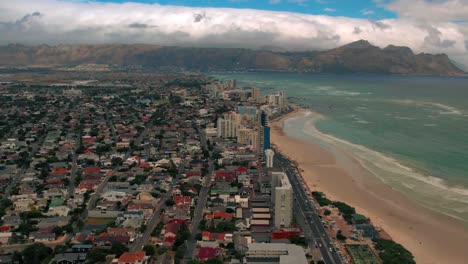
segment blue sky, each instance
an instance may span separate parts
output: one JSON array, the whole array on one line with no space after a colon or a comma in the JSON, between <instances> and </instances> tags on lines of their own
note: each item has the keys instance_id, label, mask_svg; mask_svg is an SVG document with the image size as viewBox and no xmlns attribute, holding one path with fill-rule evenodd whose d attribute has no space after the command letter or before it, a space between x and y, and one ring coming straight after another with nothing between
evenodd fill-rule
<instances>
[{"instance_id":1,"label":"blue sky","mask_svg":"<svg viewBox=\"0 0 468 264\"><path fill-rule=\"evenodd\" d=\"M242 8L247 8L277 11L284 11L318 15L322 14L332 16L340 16L358 18L381 19L396 17L395 13L379 7L375 0L275 0L189 0L103 0L97 0L100 2L113 2L118 3L129 2L152 3L156 3L164 5L173 5L197 7L219 7Z\"/></svg>"}]
</instances>

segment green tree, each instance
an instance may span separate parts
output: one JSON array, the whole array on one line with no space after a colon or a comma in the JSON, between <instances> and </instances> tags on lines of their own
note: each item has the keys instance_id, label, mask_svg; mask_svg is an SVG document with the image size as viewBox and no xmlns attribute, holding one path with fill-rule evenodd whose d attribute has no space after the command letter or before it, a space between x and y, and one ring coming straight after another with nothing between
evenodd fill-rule
<instances>
[{"instance_id":1,"label":"green tree","mask_svg":"<svg viewBox=\"0 0 468 264\"><path fill-rule=\"evenodd\" d=\"M102 249L94 248L88 253L87 257L88 263L95 263L102 262L106 260L106 255L107 255Z\"/></svg>"},{"instance_id":2,"label":"green tree","mask_svg":"<svg viewBox=\"0 0 468 264\"><path fill-rule=\"evenodd\" d=\"M120 242L117 242L113 243L110 249L110 254L114 254L118 257L120 257L124 252L128 252L129 249L122 243Z\"/></svg>"},{"instance_id":3,"label":"green tree","mask_svg":"<svg viewBox=\"0 0 468 264\"><path fill-rule=\"evenodd\" d=\"M384 264L415 264L414 257L410 251L409 251L401 245L391 240L377 239L376 242L375 249L379 251L379 256L382 260Z\"/></svg>"},{"instance_id":4,"label":"green tree","mask_svg":"<svg viewBox=\"0 0 468 264\"><path fill-rule=\"evenodd\" d=\"M33 264L39 264L45 259L53 252L51 248L45 246L44 244L40 243L34 243L24 249L21 255L24 262L24 263Z\"/></svg>"},{"instance_id":5,"label":"green tree","mask_svg":"<svg viewBox=\"0 0 468 264\"><path fill-rule=\"evenodd\" d=\"M167 199L169 200L166 200L165 205L169 207L174 206L175 202L171 199Z\"/></svg>"},{"instance_id":6,"label":"green tree","mask_svg":"<svg viewBox=\"0 0 468 264\"><path fill-rule=\"evenodd\" d=\"M150 245L146 245L143 247L143 251L145 251L146 255L151 256L155 255L156 252L154 246Z\"/></svg>"},{"instance_id":7,"label":"green tree","mask_svg":"<svg viewBox=\"0 0 468 264\"><path fill-rule=\"evenodd\" d=\"M62 227L58 226L57 226L53 228L53 233L57 236L61 235L63 232L64 231Z\"/></svg>"}]
</instances>

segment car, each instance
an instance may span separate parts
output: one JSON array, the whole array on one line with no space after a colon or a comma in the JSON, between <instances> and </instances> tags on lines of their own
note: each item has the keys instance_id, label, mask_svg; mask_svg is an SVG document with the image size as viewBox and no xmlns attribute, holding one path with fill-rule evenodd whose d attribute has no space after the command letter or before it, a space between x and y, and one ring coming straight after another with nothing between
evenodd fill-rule
<instances>
[{"instance_id":1,"label":"car","mask_svg":"<svg viewBox=\"0 0 468 264\"><path fill-rule=\"evenodd\" d=\"M329 251L332 252L333 252L333 250L330 246Z\"/></svg>"},{"instance_id":2,"label":"car","mask_svg":"<svg viewBox=\"0 0 468 264\"><path fill-rule=\"evenodd\" d=\"M322 237L325 237L325 233L322 233Z\"/></svg>"}]
</instances>

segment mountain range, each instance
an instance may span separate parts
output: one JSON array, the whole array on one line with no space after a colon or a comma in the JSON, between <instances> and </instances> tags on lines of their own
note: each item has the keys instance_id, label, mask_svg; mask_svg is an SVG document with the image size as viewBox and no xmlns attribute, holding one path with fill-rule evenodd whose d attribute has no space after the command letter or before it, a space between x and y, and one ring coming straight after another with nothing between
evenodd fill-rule
<instances>
[{"instance_id":1,"label":"mountain range","mask_svg":"<svg viewBox=\"0 0 468 264\"><path fill-rule=\"evenodd\" d=\"M467 75L454 64L446 54L429 54L425 53L415 54L410 48L390 45L382 49L372 45L367 41L361 40L336 48L323 51L290 52L269 50L265 47L261 50L255 50L231 48L208 48L174 47L140 44L125 45L121 44L97 45L66 45L50 46L46 45L34 46L27 46L15 44L0 46L0 66L14 67L19 66L74 66L82 64L106 64L118 66L169 67L177 67L187 69L195 69L205 71L244 71L248 70L323 73L363 73L386 74L425 75L438 75L455 76Z\"/></svg>"}]
</instances>

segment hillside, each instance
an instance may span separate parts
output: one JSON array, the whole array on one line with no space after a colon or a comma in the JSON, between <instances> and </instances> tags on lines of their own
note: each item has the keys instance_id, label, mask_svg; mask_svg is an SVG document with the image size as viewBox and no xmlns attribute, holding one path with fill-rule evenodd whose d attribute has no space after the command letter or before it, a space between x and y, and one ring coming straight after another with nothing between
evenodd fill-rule
<instances>
[{"instance_id":1,"label":"hillside","mask_svg":"<svg viewBox=\"0 0 468 264\"><path fill-rule=\"evenodd\" d=\"M363 73L433 75L464 75L464 72L457 68L445 54L414 54L408 47L389 46L383 49L377 47L364 40L360 40L337 48L325 51L297 52L276 52L264 50L233 49L223 48L200 48L166 47L151 45L86 45L32 46L14 45L0 46L0 66L25 66L38 65L61 66L73 66L81 64L108 64L120 66L129 66L134 65L156 67L179 67L188 69L211 70L261 70L324 73Z\"/></svg>"}]
</instances>

